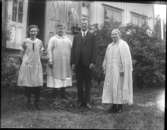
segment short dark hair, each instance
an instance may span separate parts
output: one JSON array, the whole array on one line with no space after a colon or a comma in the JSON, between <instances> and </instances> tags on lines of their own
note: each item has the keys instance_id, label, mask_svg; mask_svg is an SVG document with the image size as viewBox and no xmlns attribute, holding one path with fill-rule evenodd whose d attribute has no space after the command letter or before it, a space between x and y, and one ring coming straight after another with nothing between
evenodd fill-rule
<instances>
[{"instance_id":1,"label":"short dark hair","mask_svg":"<svg viewBox=\"0 0 167 130\"><path fill-rule=\"evenodd\" d=\"M55 27L57 27L55 28L61 27L65 28L65 23L61 22L58 22Z\"/></svg>"},{"instance_id":2,"label":"short dark hair","mask_svg":"<svg viewBox=\"0 0 167 130\"><path fill-rule=\"evenodd\" d=\"M27 29L28 33L32 28L37 28L37 29L39 33L39 29L38 25L29 25L28 30Z\"/></svg>"}]
</instances>

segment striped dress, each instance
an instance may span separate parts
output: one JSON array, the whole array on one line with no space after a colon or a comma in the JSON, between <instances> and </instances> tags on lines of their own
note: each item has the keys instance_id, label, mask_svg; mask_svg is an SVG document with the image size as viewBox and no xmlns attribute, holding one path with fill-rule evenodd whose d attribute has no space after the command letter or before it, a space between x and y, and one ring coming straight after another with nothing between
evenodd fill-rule
<instances>
[{"instance_id":1,"label":"striped dress","mask_svg":"<svg viewBox=\"0 0 167 130\"><path fill-rule=\"evenodd\" d=\"M35 87L39 86L43 86L43 74L42 67L40 59L40 52L41 52L43 48L42 41L36 38L37 39L32 40L29 38L28 38L22 43L23 51L25 51L22 61L22 63L20 67L18 79L18 86Z\"/></svg>"}]
</instances>

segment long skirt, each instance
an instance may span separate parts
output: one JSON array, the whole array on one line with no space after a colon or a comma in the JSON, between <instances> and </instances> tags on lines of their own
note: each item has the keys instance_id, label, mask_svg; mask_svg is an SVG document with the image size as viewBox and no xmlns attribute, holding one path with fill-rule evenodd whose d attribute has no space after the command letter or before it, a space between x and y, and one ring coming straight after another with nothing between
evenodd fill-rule
<instances>
[{"instance_id":1,"label":"long skirt","mask_svg":"<svg viewBox=\"0 0 167 130\"><path fill-rule=\"evenodd\" d=\"M102 103L106 103L121 104L123 103L122 97L123 85L123 81L124 77L122 76L120 76L119 68L118 65L114 65L112 66L110 71L106 71L106 74L104 84L102 98Z\"/></svg>"}]
</instances>

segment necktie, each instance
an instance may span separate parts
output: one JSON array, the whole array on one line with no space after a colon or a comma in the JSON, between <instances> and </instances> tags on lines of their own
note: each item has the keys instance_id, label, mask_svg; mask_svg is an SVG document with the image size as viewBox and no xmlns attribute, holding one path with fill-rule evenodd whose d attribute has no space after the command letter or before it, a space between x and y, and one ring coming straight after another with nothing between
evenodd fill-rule
<instances>
[{"instance_id":1,"label":"necktie","mask_svg":"<svg viewBox=\"0 0 167 130\"><path fill-rule=\"evenodd\" d=\"M34 50L34 42L33 44L33 52Z\"/></svg>"}]
</instances>

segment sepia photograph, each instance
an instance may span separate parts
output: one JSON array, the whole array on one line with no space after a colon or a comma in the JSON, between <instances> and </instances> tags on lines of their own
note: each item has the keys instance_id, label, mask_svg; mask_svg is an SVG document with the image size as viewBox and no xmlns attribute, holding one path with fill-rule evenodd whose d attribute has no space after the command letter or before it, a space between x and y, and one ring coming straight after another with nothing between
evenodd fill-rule
<instances>
[{"instance_id":1,"label":"sepia photograph","mask_svg":"<svg viewBox=\"0 0 167 130\"><path fill-rule=\"evenodd\" d=\"M1 128L45 128L68 129L109 129L132 130L165 130L165 95L166 33L166 8L167 2L160 1L144 2L136 1L132 2L124 1L107 1L55 0L1 0L2 15L1 30L1 96Z\"/></svg>"}]
</instances>

